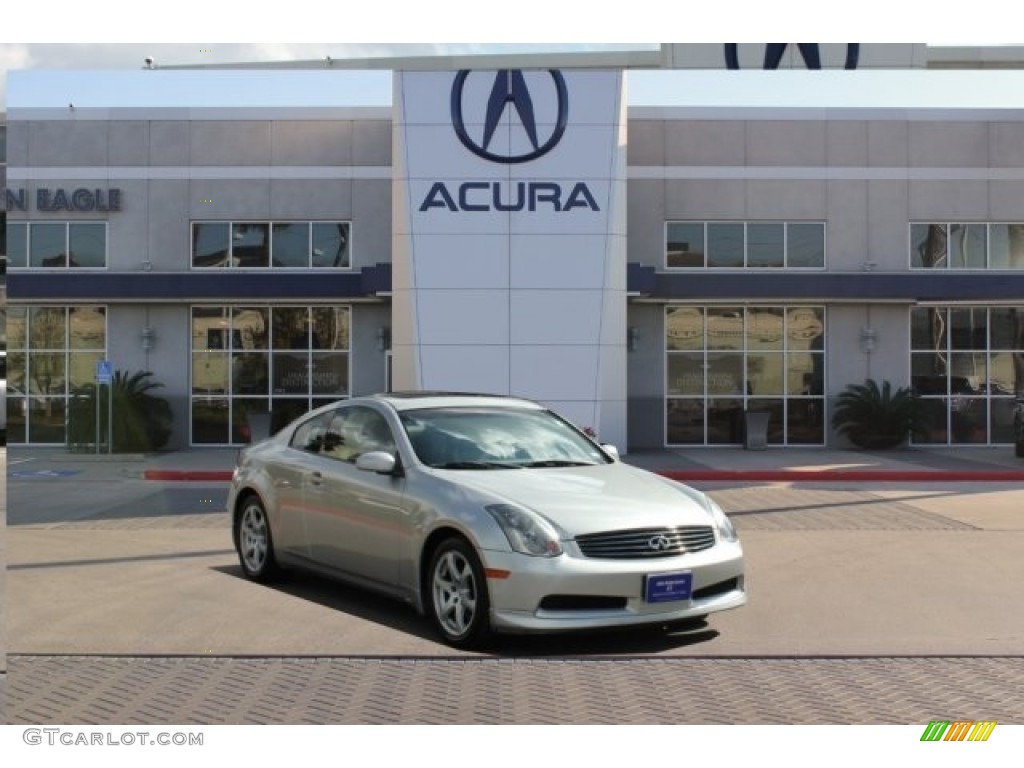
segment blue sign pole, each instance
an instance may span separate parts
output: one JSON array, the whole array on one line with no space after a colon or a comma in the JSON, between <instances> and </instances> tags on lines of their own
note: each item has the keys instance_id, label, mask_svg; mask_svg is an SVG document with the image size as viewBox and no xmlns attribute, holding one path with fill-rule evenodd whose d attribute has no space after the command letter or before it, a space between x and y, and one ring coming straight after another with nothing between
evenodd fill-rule
<instances>
[{"instance_id":1,"label":"blue sign pole","mask_svg":"<svg viewBox=\"0 0 1024 768\"><path fill-rule=\"evenodd\" d=\"M96 453L100 453L100 389L101 385L107 385L108 399L108 432L107 436L108 448L108 453L112 453L112 393L113 363L108 360L99 360L96 364Z\"/></svg>"}]
</instances>

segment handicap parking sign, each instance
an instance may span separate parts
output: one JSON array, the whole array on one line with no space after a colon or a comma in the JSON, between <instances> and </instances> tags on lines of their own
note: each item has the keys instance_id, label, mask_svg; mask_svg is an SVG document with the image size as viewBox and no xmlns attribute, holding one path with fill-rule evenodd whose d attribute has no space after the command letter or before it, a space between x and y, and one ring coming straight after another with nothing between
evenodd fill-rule
<instances>
[{"instance_id":1,"label":"handicap parking sign","mask_svg":"<svg viewBox=\"0 0 1024 768\"><path fill-rule=\"evenodd\" d=\"M107 360L101 360L96 362L96 379L98 384L109 384L112 382L113 370L113 365L111 361Z\"/></svg>"}]
</instances>

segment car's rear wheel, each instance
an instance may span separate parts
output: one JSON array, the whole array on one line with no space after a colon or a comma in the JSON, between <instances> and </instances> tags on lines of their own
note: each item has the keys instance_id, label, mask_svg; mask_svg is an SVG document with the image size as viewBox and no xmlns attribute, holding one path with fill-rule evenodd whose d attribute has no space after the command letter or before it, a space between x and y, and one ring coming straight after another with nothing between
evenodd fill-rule
<instances>
[{"instance_id":1,"label":"car's rear wheel","mask_svg":"<svg viewBox=\"0 0 1024 768\"><path fill-rule=\"evenodd\" d=\"M241 566L246 577L256 581L266 581L277 575L278 569L273 550L272 537L268 518L264 505L256 495L250 495L243 501L241 511L236 517L235 542Z\"/></svg>"},{"instance_id":2,"label":"car's rear wheel","mask_svg":"<svg viewBox=\"0 0 1024 768\"><path fill-rule=\"evenodd\" d=\"M490 609L488 592L482 565L473 547L462 538L451 538L442 542L433 553L428 570L426 589L426 600L430 619L447 644L462 648L479 647L490 634Z\"/></svg>"},{"instance_id":3,"label":"car's rear wheel","mask_svg":"<svg viewBox=\"0 0 1024 768\"><path fill-rule=\"evenodd\" d=\"M1015 453L1016 457L1020 458L1024 458L1024 441L1020 442L1015 442Z\"/></svg>"}]
</instances>

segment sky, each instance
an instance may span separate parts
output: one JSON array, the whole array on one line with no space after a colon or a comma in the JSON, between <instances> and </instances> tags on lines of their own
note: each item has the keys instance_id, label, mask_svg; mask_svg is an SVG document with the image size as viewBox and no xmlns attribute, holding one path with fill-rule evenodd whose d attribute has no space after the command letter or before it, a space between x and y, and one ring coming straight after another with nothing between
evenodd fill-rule
<instances>
[{"instance_id":1,"label":"sky","mask_svg":"<svg viewBox=\"0 0 1024 768\"><path fill-rule=\"evenodd\" d=\"M14 70L140 72L148 55L160 66L392 56L450 55L510 51L656 48L664 37L683 42L746 41L793 38L828 40L837 37L886 42L930 40L932 45L1000 45L1002 30L1017 31L1014 24L1000 24L1008 6L996 0L972 0L968 14L959 0L930 0L926 15L918 5L879 0L859 0L854 4L831 4L815 0L733 0L729 3L665 3L660 0L631 0L624 4L596 4L589 0L516 0L508 5L497 0L389 0L331 5L319 0L288 0L286 12L239 11L239 6L192 0L163 4L109 0L99 5L66 0L50 0L46 3L8 3L0 36L27 42L0 44L0 74ZM849 73L776 73L726 73L690 73L690 79L653 72L630 78L629 104L689 103L691 93L710 104L873 104L873 94L883 103L905 104L927 92L964 99L973 105L1018 102L1024 89L1004 73L985 78L943 79L939 73L909 72L880 78L867 72ZM306 40L392 40L388 43L346 42L261 43L252 40ZM371 104L380 100L380 73L367 88ZM7 102L7 78L0 78L0 104ZM201 35L224 42L181 43ZM422 42L422 40L480 40L474 43Z\"/></svg>"},{"instance_id":2,"label":"sky","mask_svg":"<svg viewBox=\"0 0 1024 768\"><path fill-rule=\"evenodd\" d=\"M185 107L220 106L391 106L391 75L389 70L278 70L164 69L182 65L285 61L322 61L326 58L374 58L384 56L435 56L512 51L622 49L623 45L440 45L190 44L0 44L0 59L7 61L10 72L3 85L7 107L63 107L158 106ZM852 108L863 107L1024 109L1024 71L863 70L797 71L632 70L627 74L627 102L629 106ZM151 72L143 67L146 56L155 59L157 69Z\"/></svg>"}]
</instances>

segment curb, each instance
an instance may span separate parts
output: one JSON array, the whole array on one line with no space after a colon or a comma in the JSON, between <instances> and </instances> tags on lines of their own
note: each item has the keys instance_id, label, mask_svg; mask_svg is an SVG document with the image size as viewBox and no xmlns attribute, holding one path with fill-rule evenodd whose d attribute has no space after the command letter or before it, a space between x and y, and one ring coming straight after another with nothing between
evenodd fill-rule
<instances>
[{"instance_id":1,"label":"curb","mask_svg":"<svg viewBox=\"0 0 1024 768\"><path fill-rule=\"evenodd\" d=\"M699 481L726 481L743 482L760 481L783 482L1003 482L1024 483L1024 470L987 470L965 471L929 470L813 470L657 470L657 474L680 482Z\"/></svg>"},{"instance_id":2,"label":"curb","mask_svg":"<svg viewBox=\"0 0 1024 768\"><path fill-rule=\"evenodd\" d=\"M681 482L701 481L730 482L995 482L1024 483L1024 470L990 470L968 471L924 470L710 470L653 470L656 474ZM161 481L230 482L233 470L166 470L150 469L143 472L143 479Z\"/></svg>"},{"instance_id":3,"label":"curb","mask_svg":"<svg viewBox=\"0 0 1024 768\"><path fill-rule=\"evenodd\" d=\"M170 481L226 482L230 482L234 470L159 470L149 469L142 473L143 478L147 480Z\"/></svg>"}]
</instances>

